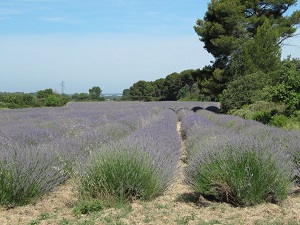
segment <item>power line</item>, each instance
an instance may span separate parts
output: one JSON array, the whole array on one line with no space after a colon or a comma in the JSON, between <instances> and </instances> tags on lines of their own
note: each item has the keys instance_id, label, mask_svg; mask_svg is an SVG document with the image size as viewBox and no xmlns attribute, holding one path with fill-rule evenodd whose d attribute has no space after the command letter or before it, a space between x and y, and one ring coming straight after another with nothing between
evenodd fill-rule
<instances>
[{"instance_id":1,"label":"power line","mask_svg":"<svg viewBox=\"0 0 300 225\"><path fill-rule=\"evenodd\" d=\"M65 82L63 80L61 83L61 94L64 94Z\"/></svg>"}]
</instances>

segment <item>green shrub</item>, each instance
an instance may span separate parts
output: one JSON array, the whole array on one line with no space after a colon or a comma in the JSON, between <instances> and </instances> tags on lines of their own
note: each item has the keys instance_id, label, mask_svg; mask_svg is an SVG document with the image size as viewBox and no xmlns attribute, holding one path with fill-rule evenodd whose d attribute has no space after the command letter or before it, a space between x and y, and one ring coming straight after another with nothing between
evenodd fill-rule
<instances>
[{"instance_id":1,"label":"green shrub","mask_svg":"<svg viewBox=\"0 0 300 225\"><path fill-rule=\"evenodd\" d=\"M281 201L287 197L292 183L292 166L289 161L277 157L275 152L267 151L262 148L255 149L257 144L250 147L245 145L241 145L237 146L233 144L223 145L221 151L213 151L211 148L210 151L202 152L194 161L189 163L187 170L187 182L193 187L195 191L203 195L212 196L221 201L225 201L235 205L245 206L246 205L252 205L263 202L272 202L276 203Z\"/></svg>"},{"instance_id":2,"label":"green shrub","mask_svg":"<svg viewBox=\"0 0 300 225\"><path fill-rule=\"evenodd\" d=\"M285 127L287 124L289 119L286 116L278 114L278 115L273 116L269 123L271 125L273 125L279 127Z\"/></svg>"},{"instance_id":3,"label":"green shrub","mask_svg":"<svg viewBox=\"0 0 300 225\"><path fill-rule=\"evenodd\" d=\"M271 112L264 110L263 111L259 111L257 112L253 115L253 119L262 123L267 124L270 122L272 117Z\"/></svg>"},{"instance_id":4,"label":"green shrub","mask_svg":"<svg viewBox=\"0 0 300 225\"><path fill-rule=\"evenodd\" d=\"M250 110L248 106L246 106L240 109L233 109L228 112L228 114L238 116L245 119L252 119L253 117L254 112Z\"/></svg>"},{"instance_id":5,"label":"green shrub","mask_svg":"<svg viewBox=\"0 0 300 225\"><path fill-rule=\"evenodd\" d=\"M254 112L266 110L265 111L273 112L271 111L276 112L283 113L286 109L286 105L282 103L277 103L265 101L258 101L248 106L249 110L253 111Z\"/></svg>"},{"instance_id":6,"label":"green shrub","mask_svg":"<svg viewBox=\"0 0 300 225\"><path fill-rule=\"evenodd\" d=\"M119 150L103 150L94 158L84 170L80 178L80 192L83 198L89 197L105 199L118 199L121 201L131 200L136 198L145 199L151 199L162 193L163 189L163 185L160 180L158 168L155 167L150 156L144 153L138 152L135 150L128 150L123 149Z\"/></svg>"}]
</instances>

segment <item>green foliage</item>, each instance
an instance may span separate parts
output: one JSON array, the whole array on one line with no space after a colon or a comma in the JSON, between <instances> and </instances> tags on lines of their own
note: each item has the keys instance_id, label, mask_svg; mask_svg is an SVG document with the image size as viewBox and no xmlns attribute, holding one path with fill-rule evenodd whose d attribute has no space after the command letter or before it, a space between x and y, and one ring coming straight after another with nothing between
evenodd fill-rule
<instances>
[{"instance_id":1,"label":"green foliage","mask_svg":"<svg viewBox=\"0 0 300 225\"><path fill-rule=\"evenodd\" d=\"M130 87L129 91L125 88L126 92L122 100L152 101L162 101L160 100L175 101L180 99L189 100L195 100L199 98L199 89L197 86L197 79L199 71L197 70L186 70L179 73L173 73L166 76L166 78L161 78L152 82L142 81L142 80L135 83Z\"/></svg>"},{"instance_id":2,"label":"green foliage","mask_svg":"<svg viewBox=\"0 0 300 225\"><path fill-rule=\"evenodd\" d=\"M4 94L0 94L0 108L12 108L10 109L18 108L37 107L41 106L41 104L36 97L30 94L18 93L2 93Z\"/></svg>"},{"instance_id":3,"label":"green foliage","mask_svg":"<svg viewBox=\"0 0 300 225\"><path fill-rule=\"evenodd\" d=\"M120 149L118 150L103 150L96 156L92 160L86 168L80 178L80 192L83 198L87 198L113 199L117 199L120 201L127 201L135 198L150 199L160 194L163 190L162 185L158 176L158 172L152 163L151 157L133 150L129 151Z\"/></svg>"},{"instance_id":4,"label":"green foliage","mask_svg":"<svg viewBox=\"0 0 300 225\"><path fill-rule=\"evenodd\" d=\"M196 32L200 37L200 39L204 44L205 49L215 57L217 61L221 61L228 58L237 47L242 44L244 39L246 35L243 25L245 23L246 19L243 13L246 7L237 0L224 0L222 1L212 1L208 5L208 9L203 20L198 20L196 25L194 28Z\"/></svg>"},{"instance_id":5,"label":"green foliage","mask_svg":"<svg viewBox=\"0 0 300 225\"><path fill-rule=\"evenodd\" d=\"M102 91L99 86L95 86L90 89L89 90L89 98L92 100L101 100L101 93Z\"/></svg>"},{"instance_id":6,"label":"green foliage","mask_svg":"<svg viewBox=\"0 0 300 225\"><path fill-rule=\"evenodd\" d=\"M45 107L52 106L54 107L63 106L68 102L70 101L70 97L66 95L62 94L62 95L55 93L54 93L52 89L44 89L46 90L41 90L39 91L35 94L13 93L4 93L0 94L0 108L12 108L10 109L19 108L40 107Z\"/></svg>"},{"instance_id":7,"label":"green foliage","mask_svg":"<svg viewBox=\"0 0 300 225\"><path fill-rule=\"evenodd\" d=\"M187 84L179 90L177 97L178 100L183 101L197 101L199 97L199 93L200 91L198 86L197 83L194 83L190 88Z\"/></svg>"},{"instance_id":8,"label":"green foliage","mask_svg":"<svg viewBox=\"0 0 300 225\"><path fill-rule=\"evenodd\" d=\"M258 151L249 149L249 150L227 148L223 151L218 153L211 153L210 159L202 162L197 168L192 177L192 185L195 190L201 194L206 195L213 196L217 199L229 202L233 204L242 206L247 205L252 205L263 202L279 202L287 197L291 183L291 174L278 166L276 162L276 157L270 152L262 150Z\"/></svg>"},{"instance_id":9,"label":"green foliage","mask_svg":"<svg viewBox=\"0 0 300 225\"><path fill-rule=\"evenodd\" d=\"M106 100L102 97L101 96L102 91L100 87L99 86L95 86L90 89L89 90L89 94L85 93L77 93L73 94L71 98L75 101L102 101Z\"/></svg>"},{"instance_id":10,"label":"green foliage","mask_svg":"<svg viewBox=\"0 0 300 225\"><path fill-rule=\"evenodd\" d=\"M281 127L285 127L287 125L288 121L289 120L287 116L278 114L279 115L274 115L269 122L269 124L274 126Z\"/></svg>"},{"instance_id":11,"label":"green foliage","mask_svg":"<svg viewBox=\"0 0 300 225\"><path fill-rule=\"evenodd\" d=\"M231 61L231 72L237 75L251 74L260 71L267 74L278 69L280 64L281 58L281 49L279 43L279 33L278 29L270 24L270 22L267 18L262 25L257 28L257 32L256 36L248 41L242 46L240 50L233 54L233 58Z\"/></svg>"},{"instance_id":12,"label":"green foliage","mask_svg":"<svg viewBox=\"0 0 300 225\"><path fill-rule=\"evenodd\" d=\"M123 90L122 99L123 101L130 100L131 99L130 94L130 89L125 89Z\"/></svg>"},{"instance_id":13,"label":"green foliage","mask_svg":"<svg viewBox=\"0 0 300 225\"><path fill-rule=\"evenodd\" d=\"M251 119L259 121L263 123L284 128L289 129L300 129L300 115L299 111L294 111L292 115L288 116L286 112L287 107L285 104L281 103L261 101L258 101L252 104L243 106L241 109L233 109L227 112L229 114L239 116L245 119Z\"/></svg>"},{"instance_id":14,"label":"green foliage","mask_svg":"<svg viewBox=\"0 0 300 225\"><path fill-rule=\"evenodd\" d=\"M44 89L46 90L42 90L38 91L36 95L38 99L44 99L51 95L55 94L54 93L52 89Z\"/></svg>"},{"instance_id":15,"label":"green foliage","mask_svg":"<svg viewBox=\"0 0 300 225\"><path fill-rule=\"evenodd\" d=\"M300 108L300 75L299 77L300 69L300 60L298 59L292 59L288 58L282 62L280 70L277 73L274 87L271 89L272 93L272 97L273 101L278 102L283 102L288 106L288 110L289 114L292 114L294 110L299 110Z\"/></svg>"},{"instance_id":16,"label":"green foliage","mask_svg":"<svg viewBox=\"0 0 300 225\"><path fill-rule=\"evenodd\" d=\"M257 34L259 26L263 25L266 20L270 21L271 26L275 26L278 31L280 39L280 43L284 40L292 36L296 31L296 26L299 24L300 12L296 11L290 16L283 16L289 8L296 4L297 0L273 1L268 1L248 0L244 1L232 0L223 0L221 1L212 1L208 5L208 9L203 20L199 19L194 29L204 43L205 49L214 56L217 62L222 64L221 69L227 66L230 56L245 43Z\"/></svg>"},{"instance_id":17,"label":"green foliage","mask_svg":"<svg viewBox=\"0 0 300 225\"><path fill-rule=\"evenodd\" d=\"M228 79L226 78L225 71L222 69L217 68L214 66L207 66L202 69L202 71L201 69L197 75L197 81L200 91L200 99L204 101L208 100L209 101L219 101L219 97L225 87L225 83L226 83Z\"/></svg>"},{"instance_id":18,"label":"green foliage","mask_svg":"<svg viewBox=\"0 0 300 225\"><path fill-rule=\"evenodd\" d=\"M261 111L255 112L253 116L252 115L252 119L253 119L262 123L267 124L271 121L272 117L271 113L269 111L263 110Z\"/></svg>"},{"instance_id":19,"label":"green foliage","mask_svg":"<svg viewBox=\"0 0 300 225\"><path fill-rule=\"evenodd\" d=\"M27 171L20 171L16 172L18 169L16 165L12 164L9 166L5 166L0 163L0 205L3 205L7 207L13 207L30 203L43 194L43 192L40 188L38 182L31 182L30 185L26 185L26 190L25 187L23 188L18 187L23 184L28 182L28 176ZM14 176L18 173L18 177ZM35 171L29 171L32 173Z\"/></svg>"},{"instance_id":20,"label":"green foliage","mask_svg":"<svg viewBox=\"0 0 300 225\"><path fill-rule=\"evenodd\" d=\"M167 86L166 99L164 99L168 101L177 100L177 96L179 91L183 85L182 86L182 82L181 78L182 78L181 74L177 73L173 73L169 75L168 75L165 80L165 85Z\"/></svg>"},{"instance_id":21,"label":"green foliage","mask_svg":"<svg viewBox=\"0 0 300 225\"><path fill-rule=\"evenodd\" d=\"M75 101L89 101L89 95L86 93L76 93L72 95L72 99Z\"/></svg>"},{"instance_id":22,"label":"green foliage","mask_svg":"<svg viewBox=\"0 0 300 225\"><path fill-rule=\"evenodd\" d=\"M131 96L132 100L145 101L151 101L154 95L154 88L153 83L140 80L140 81L137 82L130 87L129 95Z\"/></svg>"},{"instance_id":23,"label":"green foliage","mask_svg":"<svg viewBox=\"0 0 300 225\"><path fill-rule=\"evenodd\" d=\"M67 95L63 94L61 95L57 93L54 93L52 89L46 89L37 92L37 97L39 100L41 104L41 106L52 107L60 107L66 105L67 102L71 100L70 99Z\"/></svg>"},{"instance_id":24,"label":"green foliage","mask_svg":"<svg viewBox=\"0 0 300 225\"><path fill-rule=\"evenodd\" d=\"M238 109L245 105L250 104L256 101L268 100L268 93L265 88L271 81L270 77L266 74L262 72L258 71L258 72L251 74L247 74L243 76L237 76L230 81L227 87L223 92L221 98L222 106L223 110L227 112L228 110L236 108Z\"/></svg>"},{"instance_id":25,"label":"green foliage","mask_svg":"<svg viewBox=\"0 0 300 225\"><path fill-rule=\"evenodd\" d=\"M44 105L50 107L59 107L64 105L64 101L63 100L60 96L61 95L57 95L53 94L51 95L50 95L45 99L44 100Z\"/></svg>"},{"instance_id":26,"label":"green foliage","mask_svg":"<svg viewBox=\"0 0 300 225\"><path fill-rule=\"evenodd\" d=\"M93 212L97 212L102 210L104 209L102 200L95 199L93 200L85 201L81 201L78 203L76 205L73 209L73 213L77 216L80 216L82 214L88 214Z\"/></svg>"}]
</instances>

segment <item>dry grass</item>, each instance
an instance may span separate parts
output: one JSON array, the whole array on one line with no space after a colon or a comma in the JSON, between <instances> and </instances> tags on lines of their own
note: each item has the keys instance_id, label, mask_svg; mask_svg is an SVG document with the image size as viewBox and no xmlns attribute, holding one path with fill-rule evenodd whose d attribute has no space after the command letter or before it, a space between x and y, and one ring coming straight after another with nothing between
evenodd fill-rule
<instances>
[{"instance_id":1,"label":"dry grass","mask_svg":"<svg viewBox=\"0 0 300 225\"><path fill-rule=\"evenodd\" d=\"M259 225L268 224L290 224L288 225L300 224L300 188L295 188L294 193L289 196L281 205L269 204L261 204L253 207L237 208L224 203L209 202L196 195L184 182L183 169L185 165L182 159L179 165L181 169L179 175L170 187L166 190L165 194L149 202L136 201L128 205L124 205L117 208L108 209L88 215L82 215L77 217L72 213L74 205L78 199L74 182L71 179L52 192L42 198L35 204L7 210L2 208L0 211L0 225L35 224L100 224L147 224L152 225L163 224L178 225L183 224L196 225L219 224L233 224L237 225L244 224L255 224Z\"/></svg>"}]
</instances>

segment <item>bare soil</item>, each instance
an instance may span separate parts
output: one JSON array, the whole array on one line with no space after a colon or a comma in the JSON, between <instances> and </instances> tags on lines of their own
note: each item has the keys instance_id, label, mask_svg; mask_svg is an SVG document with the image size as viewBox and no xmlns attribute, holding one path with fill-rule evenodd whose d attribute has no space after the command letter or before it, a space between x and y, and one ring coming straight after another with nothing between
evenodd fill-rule
<instances>
[{"instance_id":1,"label":"bare soil","mask_svg":"<svg viewBox=\"0 0 300 225\"><path fill-rule=\"evenodd\" d=\"M251 207L237 208L225 203L211 202L200 198L184 183L184 147L183 150L183 158L179 165L179 174L169 188L165 191L164 195L160 196L154 200L148 202L136 201L125 207L108 209L88 215L82 215L77 217L73 214L72 210L78 198L74 181L70 180L39 200L34 204L26 206L13 208L8 210L4 209L0 209L0 225L37 224L100 224L149 224L153 225L162 224L188 224L192 225L221 224L262 224L300 224L300 188L296 187L287 199L279 205L271 204L262 204ZM178 130L180 130L180 124L178 124Z\"/></svg>"}]
</instances>

